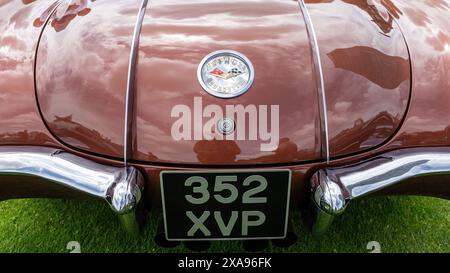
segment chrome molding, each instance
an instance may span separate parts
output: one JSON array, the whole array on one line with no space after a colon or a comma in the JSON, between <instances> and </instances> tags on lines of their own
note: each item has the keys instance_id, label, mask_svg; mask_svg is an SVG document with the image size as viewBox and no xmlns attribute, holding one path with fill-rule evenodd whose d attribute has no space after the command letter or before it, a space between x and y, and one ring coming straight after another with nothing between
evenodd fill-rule
<instances>
[{"instance_id":1,"label":"chrome molding","mask_svg":"<svg viewBox=\"0 0 450 273\"><path fill-rule=\"evenodd\" d=\"M149 0L142 0L136 20L132 40L128 68L127 85L125 103L124 132L124 149L123 154L124 168L125 172L122 179L118 181L110 188L106 197L107 201L111 204L112 208L119 214L119 218L126 229L130 233L135 234L139 233L143 215L142 210L141 194L143 190L144 184L142 175L133 167L128 167L128 162L133 150L133 138L135 94L136 88L136 69L138 60L140 35L147 6Z\"/></svg>"},{"instance_id":2,"label":"chrome molding","mask_svg":"<svg viewBox=\"0 0 450 273\"><path fill-rule=\"evenodd\" d=\"M415 148L390 152L359 164L345 167L335 168L325 168L318 171L314 174L311 180L312 190L311 197L315 208L313 224L313 232L319 234L324 232L329 226L334 216L341 214L345 209L351 200L369 195L383 189L413 178L436 175L450 174L450 148L440 148L434 151L424 148Z\"/></svg>"},{"instance_id":3,"label":"chrome molding","mask_svg":"<svg viewBox=\"0 0 450 273\"><path fill-rule=\"evenodd\" d=\"M315 71L315 75L319 98L319 104L321 120L321 144L322 156L326 159L327 163L330 161L329 133L328 122L326 93L324 77L318 42L314 27L313 22L310 15L305 3L304 0L299 0L298 2L305 21L306 26L311 48L314 67Z\"/></svg>"},{"instance_id":4,"label":"chrome molding","mask_svg":"<svg viewBox=\"0 0 450 273\"><path fill-rule=\"evenodd\" d=\"M122 221L129 232L135 233L139 228L138 219L136 219L136 214L140 204L143 187L143 179L138 170L133 167L115 167L99 164L94 162L60 150L51 148L12 146L0 147L0 177L5 175L28 176L34 176L45 179L51 183L56 183L106 201L119 216ZM3 186L0 179L0 189Z\"/></svg>"},{"instance_id":5,"label":"chrome molding","mask_svg":"<svg viewBox=\"0 0 450 273\"><path fill-rule=\"evenodd\" d=\"M124 164L127 165L130 156L131 156L133 141L132 142L133 134L133 119L134 111L135 95L136 73L136 69L139 51L139 43L142 24L146 10L148 0L142 0L138 15L136 21L132 39L128 69L127 84L125 104L125 111L124 134Z\"/></svg>"}]
</instances>

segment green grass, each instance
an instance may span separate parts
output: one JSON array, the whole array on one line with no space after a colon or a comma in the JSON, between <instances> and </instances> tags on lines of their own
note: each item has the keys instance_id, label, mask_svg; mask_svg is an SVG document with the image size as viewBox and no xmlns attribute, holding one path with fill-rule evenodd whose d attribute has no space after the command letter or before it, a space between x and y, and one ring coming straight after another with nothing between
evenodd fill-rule
<instances>
[{"instance_id":1,"label":"green grass","mask_svg":"<svg viewBox=\"0 0 450 273\"><path fill-rule=\"evenodd\" d=\"M326 235L321 237L313 237L301 226L298 213L294 213L294 222L299 238L296 244L288 248L268 247L266 252L368 252L366 248L368 241L379 241L383 252L439 252L450 253L450 201L430 198L414 197L383 197L356 201L352 203L344 215L336 219L332 227ZM158 220L161 216L160 212L153 213L141 239L132 238L125 234L113 212L104 203L61 200L13 200L0 203L0 252L69 252L66 248L68 241L79 241L82 252L187 252L182 246L170 249L159 248L153 241L152 237ZM242 252L241 242L213 242L210 252Z\"/></svg>"}]
</instances>

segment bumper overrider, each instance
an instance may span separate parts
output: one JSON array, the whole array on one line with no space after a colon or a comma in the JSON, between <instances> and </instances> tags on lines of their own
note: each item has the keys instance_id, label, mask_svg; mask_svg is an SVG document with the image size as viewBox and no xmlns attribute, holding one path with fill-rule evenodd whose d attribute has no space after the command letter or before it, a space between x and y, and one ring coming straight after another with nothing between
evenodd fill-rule
<instances>
[{"instance_id":1,"label":"bumper overrider","mask_svg":"<svg viewBox=\"0 0 450 273\"><path fill-rule=\"evenodd\" d=\"M429 180L424 177L429 177L448 174L450 170L450 149L442 147L439 151L435 150L431 152L424 149L409 149L390 152L376 157L359 164L335 168L324 168L317 171L311 178L311 201L313 209L309 211L309 224L312 228L313 233L318 234L322 234L330 225L334 217L343 213L351 200L367 196L396 185L403 182L407 183L412 179L417 178L421 178L421 183L425 183Z\"/></svg>"},{"instance_id":2,"label":"bumper overrider","mask_svg":"<svg viewBox=\"0 0 450 273\"><path fill-rule=\"evenodd\" d=\"M105 200L117 214L128 232L138 234L144 220L143 191L145 182L143 176L138 169L132 166L124 167L115 167L101 164L61 150L52 148L36 147L9 146L0 148L0 200L22 197L20 196L8 196L6 184L10 178L16 179L21 183L26 183L34 179L17 179L22 176L32 177L43 180L48 184L56 184L94 198ZM421 148L417 149L408 149L391 152L380 155L358 164L346 166L320 169L313 174L310 180L311 196L310 208L305 215L314 234L323 233L330 225L334 217L343 213L351 200L374 194L403 182L407 183L411 178L422 178L423 184L430 177L450 174L450 148L428 149ZM19 185L26 189L28 185Z\"/></svg>"},{"instance_id":3,"label":"bumper overrider","mask_svg":"<svg viewBox=\"0 0 450 273\"><path fill-rule=\"evenodd\" d=\"M103 199L109 204L113 211L117 213L126 230L132 233L138 233L141 224L139 214L142 214L142 192L144 185L144 180L142 174L134 167L115 167L103 165L57 149L47 148L25 147L0 147L0 193L4 191L2 187L3 176L32 176L43 179L49 183L55 183L77 191L98 199ZM0 200L5 197L0 195ZM20 185L25 188L28 185Z\"/></svg>"}]
</instances>

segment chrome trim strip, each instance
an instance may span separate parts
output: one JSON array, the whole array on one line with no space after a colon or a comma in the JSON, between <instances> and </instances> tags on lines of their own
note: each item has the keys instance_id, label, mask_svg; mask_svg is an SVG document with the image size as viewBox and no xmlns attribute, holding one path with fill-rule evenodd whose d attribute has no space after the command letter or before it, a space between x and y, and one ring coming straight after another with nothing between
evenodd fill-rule
<instances>
[{"instance_id":1,"label":"chrome trim strip","mask_svg":"<svg viewBox=\"0 0 450 273\"><path fill-rule=\"evenodd\" d=\"M133 122L134 109L135 97L136 69L139 51L139 43L142 26L143 21L147 6L148 0L143 0L140 7L138 15L136 21L132 40L128 70L127 84L125 104L125 111L124 134L124 163L126 167L130 157L132 152Z\"/></svg>"},{"instance_id":2,"label":"chrome trim strip","mask_svg":"<svg viewBox=\"0 0 450 273\"><path fill-rule=\"evenodd\" d=\"M351 168L346 171L337 169L328 171L328 176L333 175L332 179L343 186L345 191L345 195L348 200L362 197L378 191L382 189L393 185L405 180L417 177L439 174L450 173L450 151L446 152L419 152L417 151L410 154L400 155L395 154L386 155L380 158L361 164L356 168Z\"/></svg>"},{"instance_id":3,"label":"chrome trim strip","mask_svg":"<svg viewBox=\"0 0 450 273\"><path fill-rule=\"evenodd\" d=\"M323 233L331 223L333 217L342 213L345 209L351 200L363 197L399 183L414 178L426 176L450 174L450 148L442 148L432 151L426 148L415 148L390 152L359 164L345 167L335 168L325 168L318 171L314 174L311 181L312 187L312 201L315 206L315 210L316 219L312 229L316 233Z\"/></svg>"},{"instance_id":4,"label":"chrome trim strip","mask_svg":"<svg viewBox=\"0 0 450 273\"><path fill-rule=\"evenodd\" d=\"M0 148L0 176L8 175L23 176L23 175L34 176L45 179L50 183L54 183L59 184L97 198L105 200L120 217L125 219L127 230L135 232L138 225L129 219L133 219L142 197L143 183L143 178L139 171L133 167L114 167L100 164L63 151L53 148L18 146L5 146ZM0 189L3 187L0 179Z\"/></svg>"},{"instance_id":5,"label":"chrome trim strip","mask_svg":"<svg viewBox=\"0 0 450 273\"><path fill-rule=\"evenodd\" d=\"M328 164L330 160L329 133L327 111L327 104L324 77L320 54L319 46L312 19L306 6L304 0L299 0L298 2L303 15L307 30L311 47L312 54L315 71L316 80L318 87L320 104L321 122L321 126L322 130L321 135L321 145L322 155L326 160Z\"/></svg>"}]
</instances>

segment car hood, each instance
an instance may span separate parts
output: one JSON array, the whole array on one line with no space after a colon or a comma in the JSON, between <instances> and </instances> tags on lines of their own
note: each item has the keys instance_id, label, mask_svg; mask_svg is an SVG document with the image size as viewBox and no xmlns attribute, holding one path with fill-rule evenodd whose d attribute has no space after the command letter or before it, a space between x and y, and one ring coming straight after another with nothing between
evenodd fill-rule
<instances>
[{"instance_id":1,"label":"car hood","mask_svg":"<svg viewBox=\"0 0 450 273\"><path fill-rule=\"evenodd\" d=\"M319 51L315 51L315 40L309 24L297 1L263 1L249 0L236 2L212 1L175 0L171 1L151 1L143 21L136 69L131 160L138 162L215 165L230 164L275 164L293 162L304 162L326 159L325 140L329 140L329 152L332 157L358 152L380 145L396 131L406 110L409 93L409 60L404 40L390 12L383 6L361 6L347 1L336 3L332 1L306 1L314 26ZM127 87L128 63L134 26L140 3L120 0L110 3L81 1L81 5L61 6L56 9L43 33L37 54L36 69L37 98L44 120L54 135L70 147L95 154L117 158L123 157L125 101ZM217 98L204 91L197 77L198 66L205 56L217 50L233 50L245 55L253 64L255 77L253 85L244 95L229 99ZM207 109L219 109L225 114L228 107L237 107L248 111L244 123L236 121L236 130L244 128L245 134L241 139L234 135L225 137L215 132L216 122ZM379 26L371 16L375 16L373 10L379 12L385 22ZM323 74L318 68L314 58L316 53L320 53ZM344 30L356 26L363 26L351 33ZM176 134L181 130L185 133L183 139ZM328 131L323 125L328 116ZM320 100L322 88L325 93L324 100ZM183 126L178 126L183 115Z\"/></svg>"}]
</instances>

